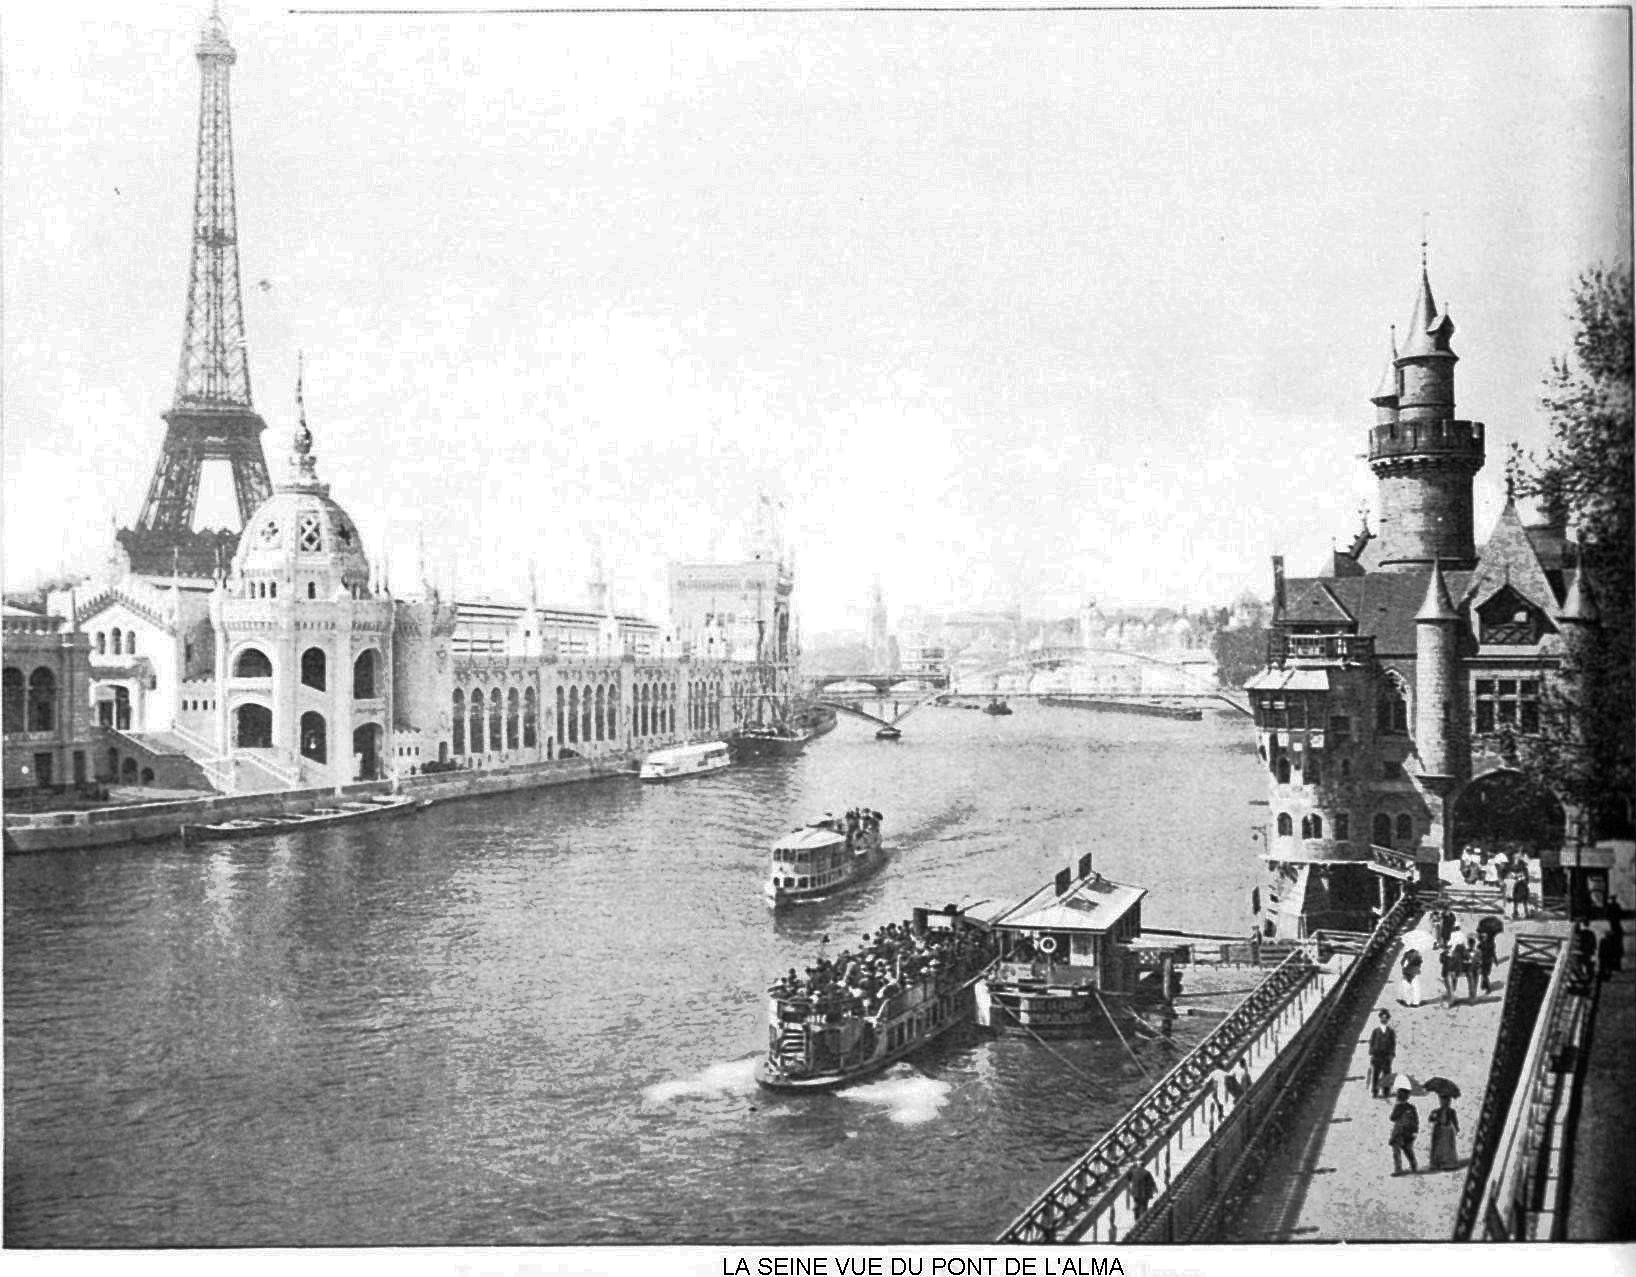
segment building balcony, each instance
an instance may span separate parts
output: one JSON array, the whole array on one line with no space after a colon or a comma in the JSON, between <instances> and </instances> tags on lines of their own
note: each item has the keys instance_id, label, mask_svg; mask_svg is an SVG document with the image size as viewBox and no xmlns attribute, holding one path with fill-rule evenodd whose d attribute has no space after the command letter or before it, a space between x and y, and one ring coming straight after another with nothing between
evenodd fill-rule
<instances>
[{"instance_id":1,"label":"building balcony","mask_svg":"<svg viewBox=\"0 0 1636 1277\"><path fill-rule=\"evenodd\" d=\"M1372 663L1375 657L1373 636L1346 634L1309 635L1288 633L1276 630L1269 632L1267 640L1268 667L1283 668L1289 664L1318 665L1364 665Z\"/></svg>"},{"instance_id":2,"label":"building balcony","mask_svg":"<svg viewBox=\"0 0 1636 1277\"><path fill-rule=\"evenodd\" d=\"M1368 459L1372 462L1403 457L1428 455L1466 458L1480 466L1484 455L1484 425L1480 422L1450 419L1435 420L1416 420L1377 424L1370 432Z\"/></svg>"}]
</instances>

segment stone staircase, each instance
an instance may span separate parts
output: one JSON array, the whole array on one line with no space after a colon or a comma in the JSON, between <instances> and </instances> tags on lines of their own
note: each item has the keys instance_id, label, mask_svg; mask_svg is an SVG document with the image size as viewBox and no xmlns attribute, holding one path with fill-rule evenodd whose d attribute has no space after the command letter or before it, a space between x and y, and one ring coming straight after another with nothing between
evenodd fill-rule
<instances>
[{"instance_id":1,"label":"stone staircase","mask_svg":"<svg viewBox=\"0 0 1636 1277\"><path fill-rule=\"evenodd\" d=\"M135 733L107 727L105 733L109 746L117 751L121 759L134 758L140 768L153 772L153 783L161 788L227 791L224 774L201 759L181 737L171 732L149 732Z\"/></svg>"}]
</instances>

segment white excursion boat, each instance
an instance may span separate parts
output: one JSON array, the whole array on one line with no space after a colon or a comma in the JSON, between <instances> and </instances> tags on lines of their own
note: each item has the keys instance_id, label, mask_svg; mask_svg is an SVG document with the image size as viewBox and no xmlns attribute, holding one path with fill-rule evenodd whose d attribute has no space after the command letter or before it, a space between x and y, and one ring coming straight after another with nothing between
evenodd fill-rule
<instances>
[{"instance_id":1,"label":"white excursion boat","mask_svg":"<svg viewBox=\"0 0 1636 1277\"><path fill-rule=\"evenodd\" d=\"M724 741L679 746L656 751L643 760L638 777L644 781L663 781L720 770L730 765L730 750Z\"/></svg>"},{"instance_id":2,"label":"white excursion boat","mask_svg":"<svg viewBox=\"0 0 1636 1277\"><path fill-rule=\"evenodd\" d=\"M841 818L827 816L780 837L771 848L771 867L763 891L773 907L827 897L854 885L878 870L886 861L881 839L881 813L868 809L854 809Z\"/></svg>"},{"instance_id":3,"label":"white excursion boat","mask_svg":"<svg viewBox=\"0 0 1636 1277\"><path fill-rule=\"evenodd\" d=\"M769 989L768 1051L757 1066L756 1081L771 1091L810 1092L837 1088L881 1070L974 1016L974 988L994 956L993 937L951 905L941 911L915 909L911 920L884 928L858 954L843 953L835 963L822 958L803 980L793 970Z\"/></svg>"}]
</instances>

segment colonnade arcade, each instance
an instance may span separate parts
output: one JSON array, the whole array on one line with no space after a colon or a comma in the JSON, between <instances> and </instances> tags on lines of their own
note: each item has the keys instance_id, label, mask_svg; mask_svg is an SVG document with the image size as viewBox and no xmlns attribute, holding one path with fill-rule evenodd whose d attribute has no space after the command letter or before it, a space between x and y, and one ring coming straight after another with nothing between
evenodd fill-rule
<instances>
[{"instance_id":1,"label":"colonnade arcade","mask_svg":"<svg viewBox=\"0 0 1636 1277\"><path fill-rule=\"evenodd\" d=\"M473 686L455 687L450 700L451 753L455 758L495 753L539 751L539 757L552 758L564 749L577 754L586 746L605 745L613 749L673 737L677 734L720 730L722 682L719 676L685 681L638 676L626 699L617 670L588 680L574 679L543 694L534 684L497 686L473 670Z\"/></svg>"}]
</instances>

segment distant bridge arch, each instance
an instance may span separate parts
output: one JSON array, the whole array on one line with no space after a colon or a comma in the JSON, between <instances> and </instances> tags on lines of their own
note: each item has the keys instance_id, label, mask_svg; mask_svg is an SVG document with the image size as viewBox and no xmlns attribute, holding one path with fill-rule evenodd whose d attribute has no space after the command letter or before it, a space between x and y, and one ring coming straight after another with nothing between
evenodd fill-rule
<instances>
[{"instance_id":1,"label":"distant bridge arch","mask_svg":"<svg viewBox=\"0 0 1636 1277\"><path fill-rule=\"evenodd\" d=\"M1247 702L1235 698L1213 681L1192 673L1180 662L1117 648L1094 646L1042 648L1021 653L997 663L970 672L965 678L995 680L995 685L972 695L998 692L997 681L1002 674L1031 674L1084 663L1082 658L1089 654L1114 655L1133 662L1162 666L1179 673L1195 686L1194 690L1173 694L1220 701L1248 717L1253 713ZM1123 695L1147 695L1140 693L1128 693ZM1155 692L1153 696L1166 695Z\"/></svg>"}]
</instances>

